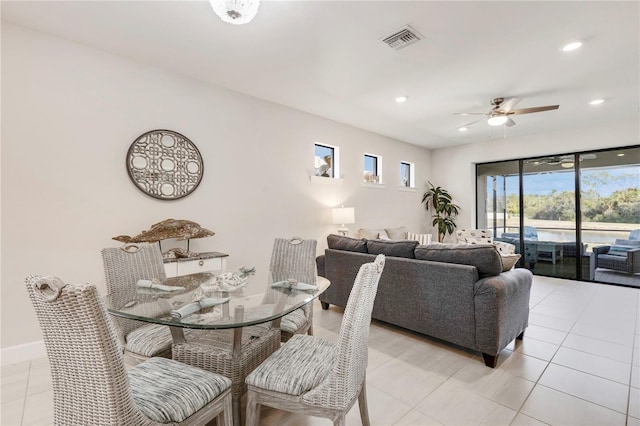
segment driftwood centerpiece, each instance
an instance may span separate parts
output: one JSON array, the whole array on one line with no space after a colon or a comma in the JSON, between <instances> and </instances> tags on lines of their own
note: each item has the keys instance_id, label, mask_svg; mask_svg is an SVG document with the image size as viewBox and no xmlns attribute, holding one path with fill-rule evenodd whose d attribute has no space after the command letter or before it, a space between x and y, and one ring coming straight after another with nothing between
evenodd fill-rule
<instances>
[{"instance_id":1,"label":"driftwood centerpiece","mask_svg":"<svg viewBox=\"0 0 640 426\"><path fill-rule=\"evenodd\" d=\"M124 243L158 242L162 240L174 238L178 240L185 240L208 237L216 234L208 229L202 227L196 222L185 220L168 219L152 225L150 229L142 232L134 237L122 235L111 238Z\"/></svg>"}]
</instances>

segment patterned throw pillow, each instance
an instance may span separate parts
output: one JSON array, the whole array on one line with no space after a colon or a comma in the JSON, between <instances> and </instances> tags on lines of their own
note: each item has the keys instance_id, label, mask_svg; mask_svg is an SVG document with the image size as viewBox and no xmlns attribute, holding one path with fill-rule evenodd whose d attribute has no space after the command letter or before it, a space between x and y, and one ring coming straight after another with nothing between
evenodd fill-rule
<instances>
[{"instance_id":1,"label":"patterned throw pillow","mask_svg":"<svg viewBox=\"0 0 640 426\"><path fill-rule=\"evenodd\" d=\"M427 245L431 244L432 235L430 234L421 234L408 232L407 235L407 240L417 241L421 245Z\"/></svg>"}]
</instances>

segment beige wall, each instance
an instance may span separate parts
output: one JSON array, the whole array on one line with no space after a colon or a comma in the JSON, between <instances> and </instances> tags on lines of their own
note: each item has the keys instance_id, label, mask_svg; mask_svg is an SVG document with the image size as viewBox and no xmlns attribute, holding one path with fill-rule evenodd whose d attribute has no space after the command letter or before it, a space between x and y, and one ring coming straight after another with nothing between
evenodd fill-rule
<instances>
[{"instance_id":1,"label":"beige wall","mask_svg":"<svg viewBox=\"0 0 640 426\"><path fill-rule=\"evenodd\" d=\"M134 234L169 217L194 220L217 233L213 238L192 241L191 250L200 251L216 250L229 253L228 267L255 266L261 274L267 269L273 237L298 235L319 240L319 251L324 251L326 235L337 228L330 224L329 207L342 204L356 207L356 224L350 228L404 226L416 231L426 231L427 220L420 203L422 184L430 177L431 151L305 113L186 78L122 58L2 22L2 269L1 273L2 349L42 339L22 282L27 274L54 274L69 282L93 282L105 291L100 251L103 247L120 245L110 237L123 234ZM143 132L160 128L172 129L189 137L200 149L205 163L204 180L192 195L177 201L156 201L137 190L130 181L125 168L125 156L130 143ZM314 141L340 146L344 181L342 186L310 183ZM381 155L388 182L383 190L361 187L364 152ZM416 162L418 191L408 192L398 190L400 160Z\"/></svg>"},{"instance_id":2,"label":"beige wall","mask_svg":"<svg viewBox=\"0 0 640 426\"><path fill-rule=\"evenodd\" d=\"M640 144L640 119L636 117L608 124L517 138L498 139L486 142L433 150L431 172L434 184L441 185L450 191L456 201L462 208L458 221L458 228L475 227L475 164L485 162L523 158L546 155L559 154Z\"/></svg>"}]
</instances>

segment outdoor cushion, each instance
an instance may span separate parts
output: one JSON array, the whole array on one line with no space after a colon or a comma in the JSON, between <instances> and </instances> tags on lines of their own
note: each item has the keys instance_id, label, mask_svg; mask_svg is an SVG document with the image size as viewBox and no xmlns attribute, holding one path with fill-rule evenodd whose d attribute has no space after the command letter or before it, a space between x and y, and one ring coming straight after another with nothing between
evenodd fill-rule
<instances>
[{"instance_id":1,"label":"outdoor cushion","mask_svg":"<svg viewBox=\"0 0 640 426\"><path fill-rule=\"evenodd\" d=\"M615 256L627 257L627 252L634 249L639 249L640 247L636 246L624 245L612 245L609 250L607 254Z\"/></svg>"},{"instance_id":2,"label":"outdoor cushion","mask_svg":"<svg viewBox=\"0 0 640 426\"><path fill-rule=\"evenodd\" d=\"M165 358L152 358L142 363L137 365L128 371L129 380L134 401L143 414L152 420L161 423L167 423L182 422L209 403L231 386L231 380L220 375Z\"/></svg>"},{"instance_id":3,"label":"outdoor cushion","mask_svg":"<svg viewBox=\"0 0 640 426\"><path fill-rule=\"evenodd\" d=\"M468 265L476 267L480 277L499 275L502 271L503 267L500 255L496 248L490 244L433 244L429 245L416 247L415 252L415 258L417 259L442 262Z\"/></svg>"},{"instance_id":4,"label":"outdoor cushion","mask_svg":"<svg viewBox=\"0 0 640 426\"><path fill-rule=\"evenodd\" d=\"M327 375L333 366L336 355L335 350L335 345L321 338L307 335L295 335L285 344L248 375L246 379L246 383L260 388L292 395L301 395L318 385Z\"/></svg>"},{"instance_id":5,"label":"outdoor cushion","mask_svg":"<svg viewBox=\"0 0 640 426\"><path fill-rule=\"evenodd\" d=\"M418 244L418 241L397 241L375 240L367 240L367 249L369 254L376 254L374 255L383 254L389 256L409 258L414 258L414 251Z\"/></svg>"},{"instance_id":6,"label":"outdoor cushion","mask_svg":"<svg viewBox=\"0 0 640 426\"><path fill-rule=\"evenodd\" d=\"M366 240L362 239L351 238L346 236L342 236L334 234L330 234L327 238L328 248L355 252L367 253Z\"/></svg>"}]
</instances>

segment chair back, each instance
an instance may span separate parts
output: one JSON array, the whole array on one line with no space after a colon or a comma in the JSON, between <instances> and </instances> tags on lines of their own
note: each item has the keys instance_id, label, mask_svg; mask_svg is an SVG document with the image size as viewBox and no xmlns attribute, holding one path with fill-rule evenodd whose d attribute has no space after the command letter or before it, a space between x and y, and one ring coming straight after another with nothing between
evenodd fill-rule
<instances>
[{"instance_id":1,"label":"chair back","mask_svg":"<svg viewBox=\"0 0 640 426\"><path fill-rule=\"evenodd\" d=\"M315 262L317 242L315 239L311 239L305 240L298 237L290 238L276 238L273 247L270 265L270 271L274 282L285 280L292 278L300 282L311 284L315 284L316 280L316 266Z\"/></svg>"},{"instance_id":2,"label":"chair back","mask_svg":"<svg viewBox=\"0 0 640 426\"><path fill-rule=\"evenodd\" d=\"M148 420L139 411L132 398L122 355L114 327L94 285L66 285L56 277L29 276L25 281L28 293L36 312L43 335L52 373L54 398L54 421L56 425L109 424L149 424Z\"/></svg>"},{"instance_id":3,"label":"chair back","mask_svg":"<svg viewBox=\"0 0 640 426\"><path fill-rule=\"evenodd\" d=\"M141 279L150 280L156 278L160 280L166 279L166 275L162 255L158 244L144 243L130 244L120 247L106 248L101 250L108 294L125 293L136 288L137 281ZM113 317L121 339L132 331L141 326L140 322L119 317Z\"/></svg>"},{"instance_id":4,"label":"chair back","mask_svg":"<svg viewBox=\"0 0 640 426\"><path fill-rule=\"evenodd\" d=\"M640 240L640 229L638 229L630 231L629 240Z\"/></svg>"},{"instance_id":5,"label":"chair back","mask_svg":"<svg viewBox=\"0 0 640 426\"><path fill-rule=\"evenodd\" d=\"M336 360L331 372L323 382L303 396L304 401L317 405L326 406L337 409L344 409L359 393L364 381L368 358L368 340L373 306L377 291L379 282L385 263L385 256L381 254L376 257L375 262L363 264L358 272L345 309L336 350Z\"/></svg>"}]
</instances>

